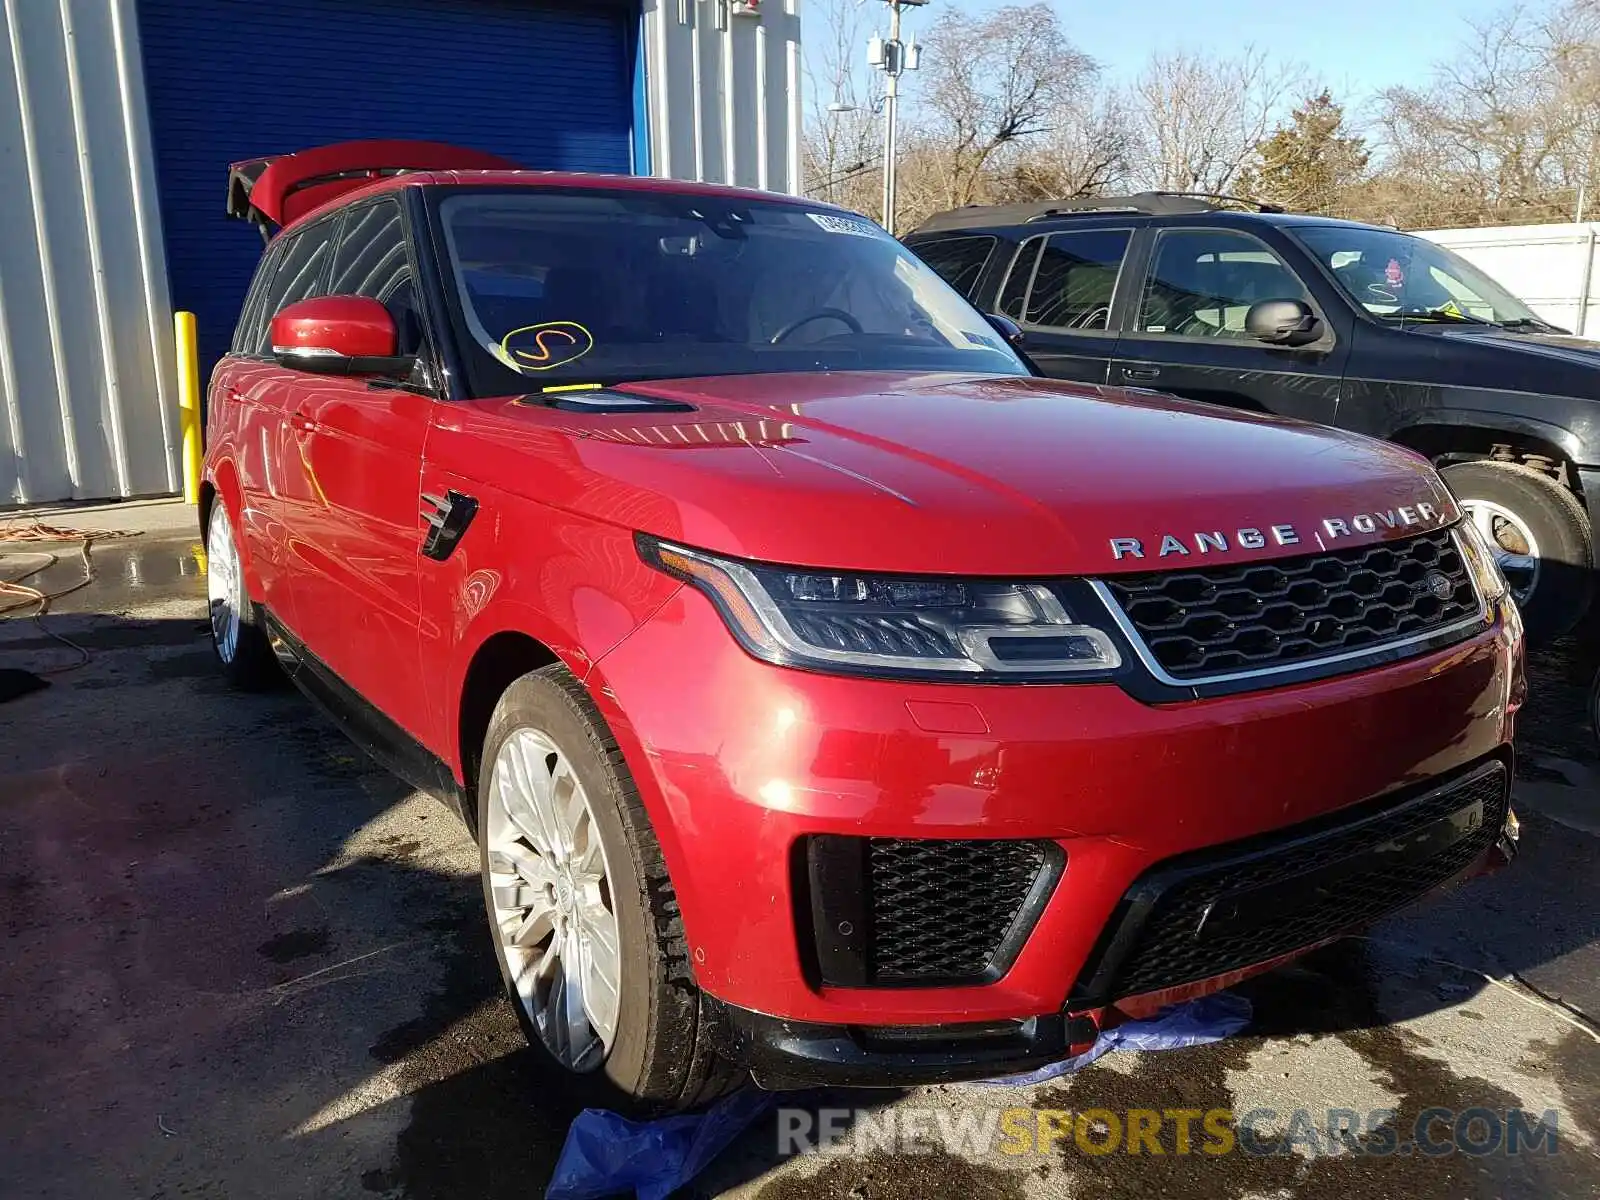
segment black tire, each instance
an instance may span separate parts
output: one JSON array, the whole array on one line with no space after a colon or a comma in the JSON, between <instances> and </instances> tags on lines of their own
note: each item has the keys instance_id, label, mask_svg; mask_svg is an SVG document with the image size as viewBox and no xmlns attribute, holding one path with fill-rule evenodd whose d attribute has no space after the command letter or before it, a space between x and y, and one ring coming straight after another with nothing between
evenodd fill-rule
<instances>
[{"instance_id":1,"label":"black tire","mask_svg":"<svg viewBox=\"0 0 1600 1200\"><path fill-rule=\"evenodd\" d=\"M1600 671L1597 671L1590 689L1588 700L1588 716L1597 748L1600 749Z\"/></svg>"},{"instance_id":2,"label":"black tire","mask_svg":"<svg viewBox=\"0 0 1600 1200\"><path fill-rule=\"evenodd\" d=\"M749 1078L711 1050L705 1000L694 981L679 909L657 839L617 743L582 686L564 667L553 665L522 676L509 686L496 705L486 736L477 789L480 870L490 935L506 992L529 1043L569 1093L577 1091L586 1103L638 1114L679 1111L709 1102ZM568 760L588 800L610 875L610 895L620 932L621 993L616 1032L602 1067L591 1072L574 1072L549 1053L511 979L506 956L499 952L489 869L489 805L496 761L504 741L520 727L546 734Z\"/></svg>"},{"instance_id":3,"label":"black tire","mask_svg":"<svg viewBox=\"0 0 1600 1200\"><path fill-rule=\"evenodd\" d=\"M1525 525L1538 545L1540 562L1538 576L1531 595L1520 605L1529 643L1545 645L1575 628L1588 612L1594 593L1595 562L1588 515L1578 497L1550 476L1524 465L1483 460L1449 466L1440 473L1463 507L1475 500L1487 501L1510 512Z\"/></svg>"},{"instance_id":4,"label":"black tire","mask_svg":"<svg viewBox=\"0 0 1600 1200\"><path fill-rule=\"evenodd\" d=\"M220 495L209 510L206 530L208 585L210 591L210 573L223 566L215 562L219 546L217 540L224 532L232 554L232 570L236 572L238 581L239 621L236 639L230 653L219 630L217 615L218 601L212 596L208 600L212 644L223 675L232 686L242 691L262 691L280 686L285 678L260 619L259 610L251 598L242 572L232 520Z\"/></svg>"}]
</instances>

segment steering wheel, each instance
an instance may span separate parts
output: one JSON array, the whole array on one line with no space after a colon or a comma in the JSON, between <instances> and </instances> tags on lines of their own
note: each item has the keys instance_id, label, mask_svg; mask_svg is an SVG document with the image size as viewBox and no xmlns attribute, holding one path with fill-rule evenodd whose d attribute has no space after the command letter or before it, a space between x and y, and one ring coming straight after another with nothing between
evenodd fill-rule
<instances>
[{"instance_id":1,"label":"steering wheel","mask_svg":"<svg viewBox=\"0 0 1600 1200\"><path fill-rule=\"evenodd\" d=\"M843 323L853 334L860 334L864 332L862 325L852 314L838 308L826 307L789 323L774 333L770 340L771 344L779 344L803 326L819 320L830 319Z\"/></svg>"}]
</instances>

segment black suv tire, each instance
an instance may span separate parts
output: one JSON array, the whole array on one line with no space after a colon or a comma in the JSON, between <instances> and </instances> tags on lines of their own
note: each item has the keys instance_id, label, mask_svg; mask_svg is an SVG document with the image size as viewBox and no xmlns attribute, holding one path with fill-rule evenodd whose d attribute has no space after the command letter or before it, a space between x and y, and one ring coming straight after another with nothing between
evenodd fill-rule
<instances>
[{"instance_id":1,"label":"black suv tire","mask_svg":"<svg viewBox=\"0 0 1600 1200\"><path fill-rule=\"evenodd\" d=\"M1510 514L1524 527L1538 549L1538 572L1530 592L1518 600L1530 643L1546 644L1574 629L1587 613L1593 596L1595 563L1588 516L1577 496L1550 476L1521 464L1485 460L1458 464L1443 468L1442 476L1464 510L1482 502ZM1507 524L1502 546L1517 552L1517 532Z\"/></svg>"},{"instance_id":2,"label":"black suv tire","mask_svg":"<svg viewBox=\"0 0 1600 1200\"><path fill-rule=\"evenodd\" d=\"M1596 671L1588 697L1588 715L1597 748L1600 749L1600 671Z\"/></svg>"}]
</instances>

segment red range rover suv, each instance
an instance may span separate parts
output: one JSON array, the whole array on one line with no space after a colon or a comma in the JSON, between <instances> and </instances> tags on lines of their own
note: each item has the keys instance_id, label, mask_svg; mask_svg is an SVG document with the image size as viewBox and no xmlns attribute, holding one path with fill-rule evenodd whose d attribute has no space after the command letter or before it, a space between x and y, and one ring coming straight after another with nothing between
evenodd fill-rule
<instances>
[{"instance_id":1,"label":"red range rover suv","mask_svg":"<svg viewBox=\"0 0 1600 1200\"><path fill-rule=\"evenodd\" d=\"M223 671L244 687L286 672L383 763L457 805L480 843L487 925L508 991L530 1040L613 1104L687 1106L753 1070L758 1082L887 1085L995 1075L1069 1054L1111 1021L1242 979L1509 856L1512 720L1523 695L1520 621L1491 558L1428 463L1404 449L1341 432L1134 391L1037 378L1004 319L985 319L873 222L812 201L680 182L509 171L483 156L420 143L353 143L234 167L232 210L281 229L269 243L210 393L203 504L213 635Z\"/></svg>"}]
</instances>

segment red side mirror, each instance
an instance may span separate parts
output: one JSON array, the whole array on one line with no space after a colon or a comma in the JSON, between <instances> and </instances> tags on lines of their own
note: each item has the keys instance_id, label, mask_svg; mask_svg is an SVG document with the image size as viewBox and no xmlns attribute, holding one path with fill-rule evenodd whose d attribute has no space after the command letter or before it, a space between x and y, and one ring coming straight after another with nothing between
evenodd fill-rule
<instances>
[{"instance_id":1,"label":"red side mirror","mask_svg":"<svg viewBox=\"0 0 1600 1200\"><path fill-rule=\"evenodd\" d=\"M301 300L285 306L272 319L270 340L273 354L280 364L298 369L332 374L388 374L410 369L411 360L396 357L397 333L393 318L381 302L365 296L336 295Z\"/></svg>"}]
</instances>

